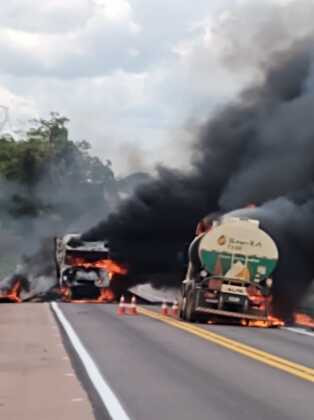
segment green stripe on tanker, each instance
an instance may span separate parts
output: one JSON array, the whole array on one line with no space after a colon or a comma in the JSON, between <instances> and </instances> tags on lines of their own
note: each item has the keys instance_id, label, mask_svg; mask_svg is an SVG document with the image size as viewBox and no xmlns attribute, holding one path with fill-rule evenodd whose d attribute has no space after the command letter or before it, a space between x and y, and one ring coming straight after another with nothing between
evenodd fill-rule
<instances>
[{"instance_id":1,"label":"green stripe on tanker","mask_svg":"<svg viewBox=\"0 0 314 420\"><path fill-rule=\"evenodd\" d=\"M246 257L239 255L234 255L225 253L221 253L213 251L209 252L205 251L201 251L201 260L204 266L207 270L210 273L224 276L231 268L234 263L241 262L245 267L246 261ZM259 258L255 256L248 256L247 266L248 270L253 281L259 281L263 279L261 278L269 277L274 270L277 264L277 260L273 260L265 258ZM264 273L261 277L260 270Z\"/></svg>"}]
</instances>

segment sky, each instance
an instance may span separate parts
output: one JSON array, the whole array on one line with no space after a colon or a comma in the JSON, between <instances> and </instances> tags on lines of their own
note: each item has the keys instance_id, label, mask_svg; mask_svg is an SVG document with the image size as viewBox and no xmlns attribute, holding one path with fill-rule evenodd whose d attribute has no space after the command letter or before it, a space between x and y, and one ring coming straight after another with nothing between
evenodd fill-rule
<instances>
[{"instance_id":1,"label":"sky","mask_svg":"<svg viewBox=\"0 0 314 420\"><path fill-rule=\"evenodd\" d=\"M247 43L248 34L256 38L257 48L266 48L257 36L256 27L263 26L274 12L279 13L283 28L290 16L281 15L281 10L290 0L197 0L191 1L177 0L11 0L0 7L0 51L1 55L0 78L0 121L8 108L10 120L2 130L9 131L26 128L29 119L48 116L52 110L70 118L70 135L73 140L88 140L92 146L92 153L105 160L111 159L115 173L122 174L136 170L150 170L156 162L178 167L188 166L187 149L195 127L217 109L236 95L243 86L258 75L256 71L255 48L250 50ZM235 57L234 49L238 49L245 55Z\"/></svg>"}]
</instances>

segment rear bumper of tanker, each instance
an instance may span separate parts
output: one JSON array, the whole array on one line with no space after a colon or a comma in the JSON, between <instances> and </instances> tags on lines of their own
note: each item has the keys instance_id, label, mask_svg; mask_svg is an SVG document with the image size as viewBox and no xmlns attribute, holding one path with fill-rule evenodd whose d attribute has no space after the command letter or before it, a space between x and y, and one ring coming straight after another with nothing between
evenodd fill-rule
<instances>
[{"instance_id":1,"label":"rear bumper of tanker","mask_svg":"<svg viewBox=\"0 0 314 420\"><path fill-rule=\"evenodd\" d=\"M208 315L208 319L215 318L227 318L237 320L247 320L268 322L268 312L265 306L253 306L248 299L248 297L243 295L223 294L222 293L218 294L216 299L208 298L207 295L209 291L205 289L196 289L194 311L196 315L198 314L204 316ZM219 296L222 302L221 306L219 308Z\"/></svg>"},{"instance_id":2,"label":"rear bumper of tanker","mask_svg":"<svg viewBox=\"0 0 314 420\"><path fill-rule=\"evenodd\" d=\"M195 309L196 314L197 313L206 315L206 314L219 317L226 317L230 318L243 319L261 321L268 321L268 317L261 315L257 315L241 312L237 312L226 310L221 310L208 307L197 306Z\"/></svg>"}]
</instances>

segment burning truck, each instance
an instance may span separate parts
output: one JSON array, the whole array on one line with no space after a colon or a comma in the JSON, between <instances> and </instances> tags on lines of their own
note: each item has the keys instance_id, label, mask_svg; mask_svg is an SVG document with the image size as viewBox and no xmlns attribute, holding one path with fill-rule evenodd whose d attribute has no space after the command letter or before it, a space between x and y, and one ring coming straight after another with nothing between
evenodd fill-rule
<instances>
[{"instance_id":1,"label":"burning truck","mask_svg":"<svg viewBox=\"0 0 314 420\"><path fill-rule=\"evenodd\" d=\"M80 239L80 234L69 234L59 238L55 238L55 252L56 270L59 286L66 301L84 300L89 299L101 302L109 302L115 299L114 293L111 288L111 281L115 275L122 275L126 274L126 270L109 258L109 249L106 243L101 241L93 242L85 242Z\"/></svg>"},{"instance_id":2,"label":"burning truck","mask_svg":"<svg viewBox=\"0 0 314 420\"><path fill-rule=\"evenodd\" d=\"M186 277L182 284L180 308L180 315L182 319L192 322L225 317L237 319L243 323L258 322L264 323L268 326L276 326L276 321L271 316L272 275L277 265L279 256L278 249L274 241L260 226L260 221L228 216L223 216L207 224L206 228L201 224L203 232L198 229L196 237L189 247L189 262Z\"/></svg>"}]
</instances>

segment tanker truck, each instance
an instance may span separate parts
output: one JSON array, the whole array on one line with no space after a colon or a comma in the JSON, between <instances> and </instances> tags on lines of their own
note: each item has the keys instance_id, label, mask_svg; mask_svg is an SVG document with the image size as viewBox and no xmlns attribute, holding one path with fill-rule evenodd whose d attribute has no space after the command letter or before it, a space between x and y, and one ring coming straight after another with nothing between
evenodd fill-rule
<instances>
[{"instance_id":1,"label":"tanker truck","mask_svg":"<svg viewBox=\"0 0 314 420\"><path fill-rule=\"evenodd\" d=\"M276 267L279 256L277 247L273 239L261 228L258 220L226 216L223 216L209 224L208 229L198 234L189 247L189 260L187 272L181 288L180 311L180 318L189 322L200 321L207 321L223 317L233 318L245 323L255 320L269 322L272 281L272 275Z\"/></svg>"}]
</instances>

